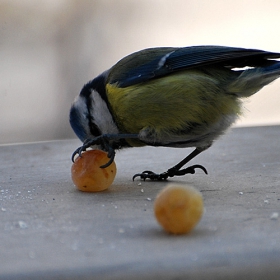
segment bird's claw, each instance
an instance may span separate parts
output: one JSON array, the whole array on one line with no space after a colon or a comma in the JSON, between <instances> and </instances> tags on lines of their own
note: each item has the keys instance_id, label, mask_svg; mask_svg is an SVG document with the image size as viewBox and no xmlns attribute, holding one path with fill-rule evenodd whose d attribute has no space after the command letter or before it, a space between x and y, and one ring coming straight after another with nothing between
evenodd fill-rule
<instances>
[{"instance_id":1,"label":"bird's claw","mask_svg":"<svg viewBox=\"0 0 280 280\"><path fill-rule=\"evenodd\" d=\"M100 168L105 168L109 166L113 163L115 156L115 151L114 149L110 147L110 149L107 153L107 158L108 156L109 160L106 164L100 166Z\"/></svg>"},{"instance_id":2,"label":"bird's claw","mask_svg":"<svg viewBox=\"0 0 280 280\"><path fill-rule=\"evenodd\" d=\"M144 171L141 173L135 174L133 177L133 182L135 178L139 177L145 181L147 179L153 180L153 181L157 180L158 181L167 180L168 177L181 176L185 175L186 174L194 174L196 170L194 169L198 168L204 171L205 174L208 174L206 168L201 165L192 165L194 166L190 166L184 169L178 170L175 168L171 168L165 172L158 174L151 171Z\"/></svg>"},{"instance_id":3,"label":"bird's claw","mask_svg":"<svg viewBox=\"0 0 280 280\"><path fill-rule=\"evenodd\" d=\"M71 158L73 163L76 155L77 155L80 157L83 155L81 154L87 150L87 148L88 148L94 145L101 145L102 149L104 149L107 153L109 160L107 163L99 167L101 168L105 168L109 166L114 161L115 155L115 150L110 146L108 137L107 137L103 135L92 139L86 139L82 146L76 149L73 153Z\"/></svg>"},{"instance_id":4,"label":"bird's claw","mask_svg":"<svg viewBox=\"0 0 280 280\"><path fill-rule=\"evenodd\" d=\"M204 166L200 165L194 165L187 167L187 168L175 171L175 174L172 176L171 175L168 177L178 176L181 176L187 174L195 174L196 170L194 169L198 168L196 169L200 169L206 174L208 174L207 170Z\"/></svg>"}]
</instances>

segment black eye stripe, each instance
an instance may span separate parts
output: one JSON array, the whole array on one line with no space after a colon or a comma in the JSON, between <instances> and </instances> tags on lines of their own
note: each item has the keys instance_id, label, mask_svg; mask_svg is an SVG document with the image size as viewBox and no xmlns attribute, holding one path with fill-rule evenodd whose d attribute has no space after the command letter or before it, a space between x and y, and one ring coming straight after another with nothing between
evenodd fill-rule
<instances>
[{"instance_id":1,"label":"black eye stripe","mask_svg":"<svg viewBox=\"0 0 280 280\"><path fill-rule=\"evenodd\" d=\"M95 137L96 137L102 134L99 128L96 124L92 115L91 112L93 109L93 100L90 95L87 99L86 97L86 103L87 109L88 115L87 113L88 124L90 131L91 135Z\"/></svg>"},{"instance_id":2,"label":"black eye stripe","mask_svg":"<svg viewBox=\"0 0 280 280\"><path fill-rule=\"evenodd\" d=\"M102 113L107 114L107 109L106 112L101 112L101 110L104 110L102 106L98 108L100 102L98 100L101 98L102 101L104 101L110 114L112 118L114 123L115 123L114 117L111 110L106 93L106 89L105 84L106 82L107 72L105 72L100 75L94 79L85 84L80 94L80 96L84 98L85 100L86 105L87 109L87 113L86 117L88 121L88 125L90 134L95 137L98 136L102 135L102 122L98 127L94 118L95 113ZM96 104L95 101L96 97L97 99ZM104 122L107 119L105 118ZM100 129L99 127L101 125Z\"/></svg>"},{"instance_id":3,"label":"black eye stripe","mask_svg":"<svg viewBox=\"0 0 280 280\"><path fill-rule=\"evenodd\" d=\"M94 100L93 100L91 95L94 88L95 80L97 79L95 79L85 84L80 94L80 96L84 98L87 107L87 111L86 118L88 121L88 125L90 132L90 134L94 137L98 136L102 134L98 126L97 126L91 113L94 109L94 105L92 104Z\"/></svg>"}]
</instances>

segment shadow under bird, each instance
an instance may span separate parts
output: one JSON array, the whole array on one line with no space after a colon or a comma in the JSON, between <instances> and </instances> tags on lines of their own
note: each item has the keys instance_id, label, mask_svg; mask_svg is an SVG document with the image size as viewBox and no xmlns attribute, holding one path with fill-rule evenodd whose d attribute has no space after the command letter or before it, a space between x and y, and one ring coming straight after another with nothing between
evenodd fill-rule
<instances>
[{"instance_id":1,"label":"shadow under bird","mask_svg":"<svg viewBox=\"0 0 280 280\"><path fill-rule=\"evenodd\" d=\"M241 99L251 96L280 76L280 53L269 52L261 50L219 46L193 46L180 48L165 47L145 49L126 56L109 69L85 85L73 103L70 112L70 123L74 131L83 143L73 154L72 159L90 147L96 147L108 152L108 163L100 167L107 167L113 162L115 155L115 150L127 147L154 146L175 147L180 148L195 147L194 151L176 165L164 172L158 174L151 171L145 171L134 175L133 179L137 177L154 180L164 180L169 177L185 175L189 173L194 174L196 169L201 169L207 174L206 169L200 165L194 165L183 168L189 161L212 145L213 141L223 134L226 130L238 117L241 113Z\"/></svg>"}]
</instances>

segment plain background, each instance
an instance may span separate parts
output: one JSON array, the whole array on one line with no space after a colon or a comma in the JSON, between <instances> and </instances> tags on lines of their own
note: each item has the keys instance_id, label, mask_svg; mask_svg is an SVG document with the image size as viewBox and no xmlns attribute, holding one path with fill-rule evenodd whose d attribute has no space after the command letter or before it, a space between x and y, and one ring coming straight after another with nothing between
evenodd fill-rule
<instances>
[{"instance_id":1,"label":"plain background","mask_svg":"<svg viewBox=\"0 0 280 280\"><path fill-rule=\"evenodd\" d=\"M116 1L112 0L50 0L46 1L30 0L0 0L0 144L71 138L75 137L68 122L68 114L71 103L85 83L114 64L125 55L144 48L160 46L185 46L210 44L254 48L280 52L280 0L263 1L223 0L202 1L198 0L143 0L139 1L127 0ZM239 126L280 124L280 80L267 87L244 103L244 116L235 124Z\"/></svg>"}]
</instances>

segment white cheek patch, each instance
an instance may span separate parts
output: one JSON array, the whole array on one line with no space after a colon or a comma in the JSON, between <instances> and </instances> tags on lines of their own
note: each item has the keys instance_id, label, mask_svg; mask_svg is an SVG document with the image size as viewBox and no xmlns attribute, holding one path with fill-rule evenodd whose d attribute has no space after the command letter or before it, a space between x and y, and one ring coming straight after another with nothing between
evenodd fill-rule
<instances>
[{"instance_id":1,"label":"white cheek patch","mask_svg":"<svg viewBox=\"0 0 280 280\"><path fill-rule=\"evenodd\" d=\"M90 96L92 100L91 109L90 114L94 120L95 124L97 125L100 130L102 134L117 134L120 132L119 131L116 125L113 120L112 116L108 108L106 103L102 98L99 93L93 90Z\"/></svg>"}]
</instances>

